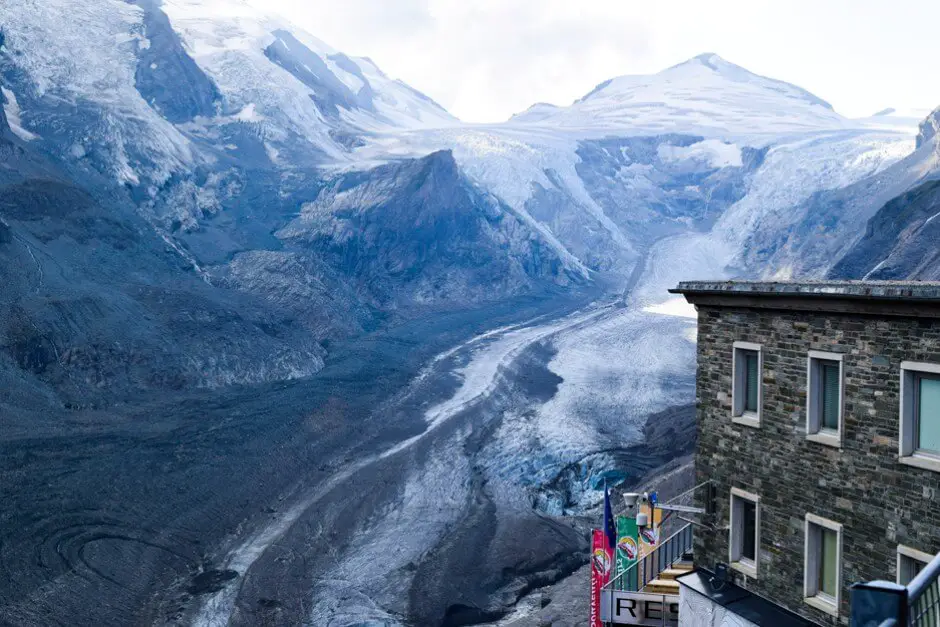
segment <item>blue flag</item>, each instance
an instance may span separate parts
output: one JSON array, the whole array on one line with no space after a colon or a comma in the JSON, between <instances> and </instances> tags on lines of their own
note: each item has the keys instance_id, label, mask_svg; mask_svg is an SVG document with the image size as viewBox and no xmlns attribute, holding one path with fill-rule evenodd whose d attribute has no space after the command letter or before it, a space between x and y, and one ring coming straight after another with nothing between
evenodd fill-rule
<instances>
[{"instance_id":1,"label":"blue flag","mask_svg":"<svg viewBox=\"0 0 940 627\"><path fill-rule=\"evenodd\" d=\"M605 494L604 499L604 532L610 547L613 549L617 546L617 542L616 529L611 507L609 493L605 479L604 490Z\"/></svg>"}]
</instances>

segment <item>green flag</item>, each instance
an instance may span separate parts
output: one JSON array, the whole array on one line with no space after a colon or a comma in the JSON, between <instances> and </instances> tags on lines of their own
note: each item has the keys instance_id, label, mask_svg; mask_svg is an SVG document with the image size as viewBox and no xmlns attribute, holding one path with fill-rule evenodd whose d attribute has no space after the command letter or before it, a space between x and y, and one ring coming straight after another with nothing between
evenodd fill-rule
<instances>
[{"instance_id":1,"label":"green flag","mask_svg":"<svg viewBox=\"0 0 940 627\"><path fill-rule=\"evenodd\" d=\"M638 556L638 531L635 519L624 516L618 516L616 521L617 535L616 558L616 572L618 576L637 562ZM626 591L636 591L637 585L637 571L635 567L627 574L622 576L618 579L617 588Z\"/></svg>"}]
</instances>

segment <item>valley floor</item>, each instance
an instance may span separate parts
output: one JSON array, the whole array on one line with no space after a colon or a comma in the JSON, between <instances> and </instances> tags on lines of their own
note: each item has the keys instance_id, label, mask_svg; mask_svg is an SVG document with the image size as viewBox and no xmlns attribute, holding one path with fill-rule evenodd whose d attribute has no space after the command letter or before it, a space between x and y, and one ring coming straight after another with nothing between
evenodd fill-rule
<instances>
[{"instance_id":1,"label":"valley floor","mask_svg":"<svg viewBox=\"0 0 940 627\"><path fill-rule=\"evenodd\" d=\"M596 505L597 494L586 482L596 472L616 469L635 479L676 455L680 439L643 428L652 413L688 404L692 350L687 338L692 322L582 295L581 299L529 300L473 312L436 316L332 346L325 369L310 379L262 387L196 393L181 399L144 399L134 407L46 420L48 434L29 436L16 427L0 438L0 474L6 505L0 530L0 617L8 624L167 624L227 625L474 624L503 617L521 596L578 570L585 558L588 520L580 515ZM679 423L662 414L663 427Z\"/></svg>"}]
</instances>

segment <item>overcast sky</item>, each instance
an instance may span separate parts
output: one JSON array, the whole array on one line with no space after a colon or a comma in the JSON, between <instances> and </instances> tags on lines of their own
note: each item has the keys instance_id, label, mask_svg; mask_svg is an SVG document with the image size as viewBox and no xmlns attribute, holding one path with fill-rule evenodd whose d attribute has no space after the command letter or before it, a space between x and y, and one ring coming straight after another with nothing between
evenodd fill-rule
<instances>
[{"instance_id":1,"label":"overcast sky","mask_svg":"<svg viewBox=\"0 0 940 627\"><path fill-rule=\"evenodd\" d=\"M538 101L566 105L608 78L625 74L652 73L704 52L713 52L756 73L792 82L831 102L838 112L851 117L865 116L887 107L932 109L940 104L940 60L936 48L940 10L939 0L602 0L251 0L281 13L315 36L349 55L370 57L387 73L426 93L464 121L500 121Z\"/></svg>"}]
</instances>

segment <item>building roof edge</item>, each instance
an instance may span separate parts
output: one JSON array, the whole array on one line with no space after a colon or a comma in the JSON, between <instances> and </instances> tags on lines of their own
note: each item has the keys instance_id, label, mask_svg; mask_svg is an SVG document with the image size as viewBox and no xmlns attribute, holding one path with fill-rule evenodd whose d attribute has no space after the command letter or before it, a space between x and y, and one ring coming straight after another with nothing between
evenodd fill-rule
<instances>
[{"instance_id":1,"label":"building roof edge","mask_svg":"<svg viewBox=\"0 0 940 627\"><path fill-rule=\"evenodd\" d=\"M940 282L916 281L765 281L731 280L729 281L683 281L668 292L694 298L696 295L719 294L725 297L793 297L824 298L828 299L901 300L940 303Z\"/></svg>"}]
</instances>

